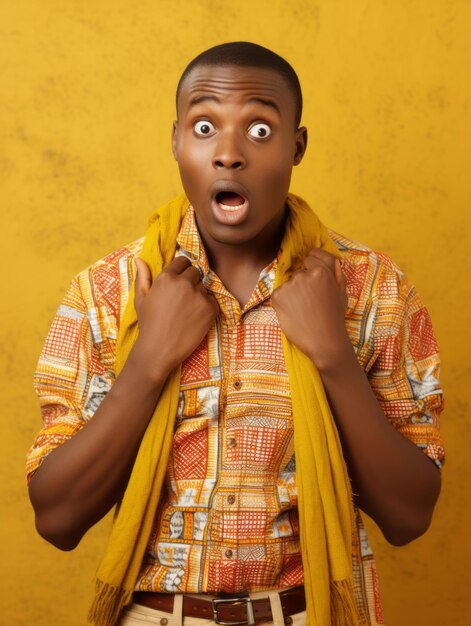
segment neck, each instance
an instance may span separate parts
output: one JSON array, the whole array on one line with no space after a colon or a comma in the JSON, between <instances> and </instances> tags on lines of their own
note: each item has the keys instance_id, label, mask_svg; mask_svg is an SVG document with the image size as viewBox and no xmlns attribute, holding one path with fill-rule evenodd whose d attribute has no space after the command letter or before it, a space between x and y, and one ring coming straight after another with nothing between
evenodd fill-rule
<instances>
[{"instance_id":1,"label":"neck","mask_svg":"<svg viewBox=\"0 0 471 626\"><path fill-rule=\"evenodd\" d=\"M270 224L254 238L249 241L234 244L218 241L209 236L200 225L196 216L197 226L206 251L211 269L222 279L223 274L233 276L255 272L258 273L275 258L279 250L284 233L286 210L276 222Z\"/></svg>"},{"instance_id":2,"label":"neck","mask_svg":"<svg viewBox=\"0 0 471 626\"><path fill-rule=\"evenodd\" d=\"M229 244L212 239L197 225L204 244L210 267L218 276L226 288L238 301L242 310L248 301L257 283L261 270L267 266L277 255L283 237L286 211L275 224L271 223L266 229L250 241L239 244Z\"/></svg>"}]
</instances>

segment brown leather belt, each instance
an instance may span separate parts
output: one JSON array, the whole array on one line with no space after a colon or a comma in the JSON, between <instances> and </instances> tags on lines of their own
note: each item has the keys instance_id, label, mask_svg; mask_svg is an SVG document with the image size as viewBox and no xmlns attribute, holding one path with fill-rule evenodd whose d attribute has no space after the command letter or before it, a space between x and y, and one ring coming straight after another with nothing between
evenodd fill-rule
<instances>
[{"instance_id":1,"label":"brown leather belt","mask_svg":"<svg viewBox=\"0 0 471 626\"><path fill-rule=\"evenodd\" d=\"M215 623L233 626L237 624L252 624L263 621L273 621L269 598L251 599L246 591L238 594L222 594L214 600L206 600L188 595L183 595L183 616L188 616L206 619L214 619ZM304 586L299 586L278 592L286 624L291 624L290 616L305 610L306 606L305 601ZM134 592L133 601L144 606L169 613L173 613L174 598L175 594L169 593L145 592Z\"/></svg>"}]
</instances>

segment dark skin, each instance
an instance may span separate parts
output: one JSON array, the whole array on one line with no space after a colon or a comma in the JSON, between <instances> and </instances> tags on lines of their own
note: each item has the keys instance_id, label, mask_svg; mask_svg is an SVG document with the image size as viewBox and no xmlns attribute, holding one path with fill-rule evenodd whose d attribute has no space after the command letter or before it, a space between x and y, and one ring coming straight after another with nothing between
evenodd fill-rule
<instances>
[{"instance_id":1,"label":"dark skin","mask_svg":"<svg viewBox=\"0 0 471 626\"><path fill-rule=\"evenodd\" d=\"M174 155L178 163L183 186L196 211L197 223L212 268L242 306L247 302L257 281L260 271L275 257L281 242L286 201L293 166L301 163L307 144L307 128L294 129L295 103L284 79L274 72L258 69L199 67L190 74L180 94L178 110L179 118L174 124L172 142ZM211 203L214 187L219 181L235 182L243 188L250 206L246 219L237 224L225 224L212 210ZM202 123L207 123L210 131L207 135L197 131ZM267 136L260 139L255 131L265 129Z\"/></svg>"},{"instance_id":2,"label":"dark skin","mask_svg":"<svg viewBox=\"0 0 471 626\"><path fill-rule=\"evenodd\" d=\"M294 127L295 102L283 78L274 72L255 68L201 67L194 68L183 84L178 104L178 121L174 123L172 145L187 196L195 209L198 226L211 266L242 306L248 301L262 269L276 256L282 238L285 204L293 166L301 163L307 144L307 129ZM49 542L66 551L76 546L84 534L122 497L142 438L169 373L193 352L210 329L219 311L216 301L201 284L198 272L185 257L178 257L153 282L147 265L138 258L135 302L141 334L119 376L94 415L78 434L51 453L30 481L30 497L35 509L37 529ZM310 357L320 372L339 432L358 505L374 519L388 540L395 545L404 545L427 530L440 489L440 472L420 450L396 431L382 412L354 352L345 327L346 287L338 260L324 250L311 250L301 269L272 294L272 302L287 338ZM225 191L233 185L244 202L243 208L234 211L221 208L214 196L223 186Z\"/></svg>"},{"instance_id":3,"label":"dark skin","mask_svg":"<svg viewBox=\"0 0 471 626\"><path fill-rule=\"evenodd\" d=\"M138 272L136 277L135 304L140 327L140 334L122 371L90 421L75 436L53 451L44 461L32 478L29 487L30 498L36 513L36 528L41 535L60 549L71 550L78 544L85 532L105 515L121 497L126 486L140 443L156 405L166 379L175 366L189 356L209 331L219 311L216 301L201 284L199 273L185 257L178 257L152 283L146 265L138 259ZM161 357L156 361L155 354Z\"/></svg>"}]
</instances>

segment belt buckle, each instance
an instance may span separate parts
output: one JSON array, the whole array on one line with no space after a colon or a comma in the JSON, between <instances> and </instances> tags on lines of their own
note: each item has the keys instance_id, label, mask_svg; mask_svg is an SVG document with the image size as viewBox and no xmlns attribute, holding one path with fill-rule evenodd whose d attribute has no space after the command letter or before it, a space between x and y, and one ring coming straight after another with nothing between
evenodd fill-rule
<instances>
[{"instance_id":1,"label":"belt buckle","mask_svg":"<svg viewBox=\"0 0 471 626\"><path fill-rule=\"evenodd\" d=\"M213 614L215 623L224 626L253 625L255 622L252 600L250 597L238 597L229 599L221 598L217 598L212 600L213 610ZM239 603L242 602L246 602L247 617L247 621L220 621L218 615L218 606L223 603Z\"/></svg>"}]
</instances>

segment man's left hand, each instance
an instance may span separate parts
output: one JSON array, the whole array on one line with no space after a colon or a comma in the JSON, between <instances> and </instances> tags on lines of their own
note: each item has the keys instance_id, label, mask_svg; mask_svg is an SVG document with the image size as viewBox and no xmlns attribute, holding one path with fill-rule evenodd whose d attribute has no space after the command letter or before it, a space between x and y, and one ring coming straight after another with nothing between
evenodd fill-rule
<instances>
[{"instance_id":1,"label":"man's left hand","mask_svg":"<svg viewBox=\"0 0 471 626\"><path fill-rule=\"evenodd\" d=\"M289 340L312 359L319 370L332 367L345 351L352 348L346 329L344 320L347 303L346 280L341 268L340 261L334 256L324 250L316 248L310 251L303 263L304 269L296 270L289 280L273 292L272 304L277 314L280 325Z\"/></svg>"}]
</instances>

